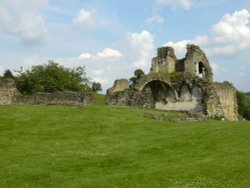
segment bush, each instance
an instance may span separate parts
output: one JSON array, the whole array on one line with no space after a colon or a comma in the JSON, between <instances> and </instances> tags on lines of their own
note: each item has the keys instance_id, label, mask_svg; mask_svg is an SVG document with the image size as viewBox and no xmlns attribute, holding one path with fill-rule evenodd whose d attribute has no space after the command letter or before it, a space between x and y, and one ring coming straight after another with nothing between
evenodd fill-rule
<instances>
[{"instance_id":1,"label":"bush","mask_svg":"<svg viewBox=\"0 0 250 188\"><path fill-rule=\"evenodd\" d=\"M237 97L238 107L238 111L239 115L240 115L244 118L248 120L250 120L250 103L247 98L245 94L243 92L239 91L237 91Z\"/></svg>"},{"instance_id":2,"label":"bush","mask_svg":"<svg viewBox=\"0 0 250 188\"><path fill-rule=\"evenodd\" d=\"M29 70L25 71L16 77L16 84L19 91L24 94L31 94L39 92L47 92L51 93L57 91L90 91L91 89L89 80L86 78L85 67L78 67L74 69L70 69L59 65L60 64L51 61L47 64L34 66Z\"/></svg>"}]
</instances>

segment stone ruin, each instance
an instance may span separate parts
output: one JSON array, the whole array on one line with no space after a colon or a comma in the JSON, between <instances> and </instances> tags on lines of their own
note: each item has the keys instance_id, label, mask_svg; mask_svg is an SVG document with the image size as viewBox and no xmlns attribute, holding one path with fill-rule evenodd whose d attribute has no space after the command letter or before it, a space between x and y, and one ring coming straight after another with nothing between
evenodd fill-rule
<instances>
[{"instance_id":1,"label":"stone ruin","mask_svg":"<svg viewBox=\"0 0 250 188\"><path fill-rule=\"evenodd\" d=\"M15 83L13 79L3 79L1 80L0 81L0 105L8 105L13 104L13 100L14 101L16 97L20 96L20 92L17 89Z\"/></svg>"},{"instance_id":2,"label":"stone ruin","mask_svg":"<svg viewBox=\"0 0 250 188\"><path fill-rule=\"evenodd\" d=\"M108 89L106 99L108 105L124 105L158 109L168 111L186 111L194 113L199 113L207 115L207 117L222 118L229 120L238 120L237 100L236 95L236 89L229 84L223 83L218 83L213 81L213 74L208 60L204 52L200 48L200 47L193 44L188 44L185 58L181 59L176 59L173 47L162 47L157 49L157 56L152 59L152 65L149 73L138 80L134 86L129 85L129 83L127 79L116 80L112 88Z\"/></svg>"},{"instance_id":3,"label":"stone ruin","mask_svg":"<svg viewBox=\"0 0 250 188\"><path fill-rule=\"evenodd\" d=\"M31 95L22 95L17 89L14 80L10 79L3 79L1 80L0 81L0 105L4 105L23 104L34 104L55 105L62 105L79 106L92 105L96 103L96 94L92 92L65 92L43 93L38 93Z\"/></svg>"}]
</instances>

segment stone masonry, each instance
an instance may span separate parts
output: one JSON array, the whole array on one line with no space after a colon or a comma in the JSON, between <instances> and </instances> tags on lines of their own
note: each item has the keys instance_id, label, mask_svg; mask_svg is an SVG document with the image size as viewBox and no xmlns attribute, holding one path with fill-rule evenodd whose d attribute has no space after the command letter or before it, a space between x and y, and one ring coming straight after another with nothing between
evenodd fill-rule
<instances>
[{"instance_id":1,"label":"stone masonry","mask_svg":"<svg viewBox=\"0 0 250 188\"><path fill-rule=\"evenodd\" d=\"M31 95L21 95L21 94L17 89L14 80L10 79L3 79L1 80L0 81L0 105L24 104L34 104L55 105L64 105L79 106L92 105L96 103L96 94L92 92L65 92L43 93L38 93Z\"/></svg>"},{"instance_id":2,"label":"stone masonry","mask_svg":"<svg viewBox=\"0 0 250 188\"><path fill-rule=\"evenodd\" d=\"M229 120L237 120L238 118L236 94L236 90L232 86L221 83L217 83L213 82L213 74L207 58L204 52L196 45L191 44L187 46L185 58L178 60L175 55L173 47L166 47L158 48L157 52L157 56L152 59L152 65L149 73L137 81L135 86L131 87L126 79L116 80L113 87L107 90L107 104L118 105L140 106L150 108L155 108L160 110L173 111L188 111L198 113L202 113L210 117L225 118Z\"/></svg>"},{"instance_id":3,"label":"stone masonry","mask_svg":"<svg viewBox=\"0 0 250 188\"><path fill-rule=\"evenodd\" d=\"M0 105L8 105L13 104L14 101L16 97L20 96L20 92L17 89L15 85L15 84L14 80L10 79L4 79L0 80Z\"/></svg>"}]
</instances>

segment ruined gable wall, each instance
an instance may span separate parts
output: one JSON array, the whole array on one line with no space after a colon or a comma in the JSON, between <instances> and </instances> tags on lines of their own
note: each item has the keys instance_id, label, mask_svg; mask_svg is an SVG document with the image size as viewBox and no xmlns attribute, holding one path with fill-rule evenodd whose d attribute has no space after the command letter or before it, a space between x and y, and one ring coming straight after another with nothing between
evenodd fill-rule
<instances>
[{"instance_id":1,"label":"ruined gable wall","mask_svg":"<svg viewBox=\"0 0 250 188\"><path fill-rule=\"evenodd\" d=\"M227 84L221 83L214 83L215 90L219 98L222 108L224 115L224 116L227 120L231 120L234 121L238 120L238 110L236 94L236 89L231 86Z\"/></svg>"},{"instance_id":2,"label":"ruined gable wall","mask_svg":"<svg viewBox=\"0 0 250 188\"><path fill-rule=\"evenodd\" d=\"M19 92L16 88L16 86L14 80L10 79L3 79L1 80L0 81L0 105L8 105L12 104L15 97L21 94Z\"/></svg>"},{"instance_id":3,"label":"ruined gable wall","mask_svg":"<svg viewBox=\"0 0 250 188\"><path fill-rule=\"evenodd\" d=\"M213 80L213 75L212 70L210 66L207 58L205 54L200 48L201 47L192 44L191 45L187 45L187 51L185 59L185 75L187 76L194 77L198 75L197 69L198 67L199 62L203 62L202 63L205 67L205 77L207 80L212 82Z\"/></svg>"}]
</instances>

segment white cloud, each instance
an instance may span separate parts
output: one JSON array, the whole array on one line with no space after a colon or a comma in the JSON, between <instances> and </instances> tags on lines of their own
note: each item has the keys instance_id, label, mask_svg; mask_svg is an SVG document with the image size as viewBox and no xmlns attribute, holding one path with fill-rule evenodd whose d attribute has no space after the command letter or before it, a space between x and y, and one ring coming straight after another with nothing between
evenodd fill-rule
<instances>
[{"instance_id":1,"label":"white cloud","mask_svg":"<svg viewBox=\"0 0 250 188\"><path fill-rule=\"evenodd\" d=\"M103 76L99 77L95 77L91 78L92 80L92 81L100 83L102 86L105 85L108 83L109 83L109 79L108 78L104 78ZM103 88L104 87L102 87L102 88Z\"/></svg>"},{"instance_id":2,"label":"white cloud","mask_svg":"<svg viewBox=\"0 0 250 188\"><path fill-rule=\"evenodd\" d=\"M149 18L144 22L147 22L145 23L149 25L156 24L160 24L164 23L164 18L162 16L158 15L153 15L153 16Z\"/></svg>"},{"instance_id":3,"label":"white cloud","mask_svg":"<svg viewBox=\"0 0 250 188\"><path fill-rule=\"evenodd\" d=\"M150 64L152 56L153 56L154 44L154 36L147 31L143 31L140 33L129 33L126 38L127 55L128 59L129 62L133 62L133 67L136 68L141 68L145 70L146 68L149 69Z\"/></svg>"},{"instance_id":4,"label":"white cloud","mask_svg":"<svg viewBox=\"0 0 250 188\"><path fill-rule=\"evenodd\" d=\"M80 54L79 58L82 59L89 59L93 57L93 55L89 53L84 53Z\"/></svg>"},{"instance_id":5,"label":"white cloud","mask_svg":"<svg viewBox=\"0 0 250 188\"><path fill-rule=\"evenodd\" d=\"M177 54L182 54L185 50L187 43L193 43L199 45L210 55L232 55L242 50L249 49L250 47L250 27L248 26L250 14L247 10L243 9L244 10L234 12L233 14L225 14L219 22L212 26L211 30L208 36L198 36L193 39L185 40L174 42L171 41L166 43L165 45L169 45L173 46L176 50Z\"/></svg>"},{"instance_id":6,"label":"white cloud","mask_svg":"<svg viewBox=\"0 0 250 188\"><path fill-rule=\"evenodd\" d=\"M192 4L192 0L156 0L156 2L159 7L162 6L169 6L173 8L181 7L182 8L186 10L189 10L191 8Z\"/></svg>"},{"instance_id":7,"label":"white cloud","mask_svg":"<svg viewBox=\"0 0 250 188\"><path fill-rule=\"evenodd\" d=\"M81 58L77 57L67 58L59 58L54 61L58 62L66 67L87 66L86 67L87 76L91 78L92 81L98 82L102 84L103 92L106 92L106 89L111 87L116 79L124 78L128 79L132 76L135 69L138 68L142 68L146 72L148 72L151 64L151 59L153 55L154 49L154 37L147 31L143 31L139 33L128 33L124 40L123 44L116 44L120 47L119 51L111 48L106 48L101 52L97 53L97 55L93 55L92 58Z\"/></svg>"},{"instance_id":8,"label":"white cloud","mask_svg":"<svg viewBox=\"0 0 250 188\"><path fill-rule=\"evenodd\" d=\"M95 16L96 12L95 10L88 10L82 9L80 10L79 10L76 16L73 20L73 23L80 28L84 30L88 30L91 29L96 26L96 20Z\"/></svg>"},{"instance_id":9,"label":"white cloud","mask_svg":"<svg viewBox=\"0 0 250 188\"><path fill-rule=\"evenodd\" d=\"M47 37L48 33L46 24L44 19L42 15L42 11L46 8L48 4L48 0L39 0L35 1L31 0L25 0L21 1L17 0L10 1L2 0L0 7L0 18L1 30L6 33L12 35L18 36L22 42L29 45L32 44L39 44L45 41Z\"/></svg>"},{"instance_id":10,"label":"white cloud","mask_svg":"<svg viewBox=\"0 0 250 188\"><path fill-rule=\"evenodd\" d=\"M106 92L106 89L111 87L116 79L124 78L128 79L132 76L135 69L138 68L142 68L146 72L148 72L151 64L151 59L153 55L154 49L154 37L147 31L143 31L138 33L128 33L125 37L124 35L124 40L120 43L116 44L116 46L119 46L119 51L113 48L106 48L100 52L95 55L88 53L83 53L77 57L59 58L52 59L64 66L71 68L79 66L86 66L87 77L91 78L92 81L98 82L102 84L103 92ZM34 55L24 58L24 67L28 69L32 65L42 64L46 63L49 58L47 57L42 57L36 54L32 54Z\"/></svg>"},{"instance_id":11,"label":"white cloud","mask_svg":"<svg viewBox=\"0 0 250 188\"><path fill-rule=\"evenodd\" d=\"M13 33L14 33L18 35L27 43L42 42L41 39L44 40L47 35L47 28L43 17L40 15L34 16L36 15L26 15L22 17L19 23L16 28L17 29L13 29Z\"/></svg>"},{"instance_id":12,"label":"white cloud","mask_svg":"<svg viewBox=\"0 0 250 188\"><path fill-rule=\"evenodd\" d=\"M97 53L97 56L100 57L106 58L111 57L120 57L123 55L117 50L109 48L105 48L102 52Z\"/></svg>"}]
</instances>

